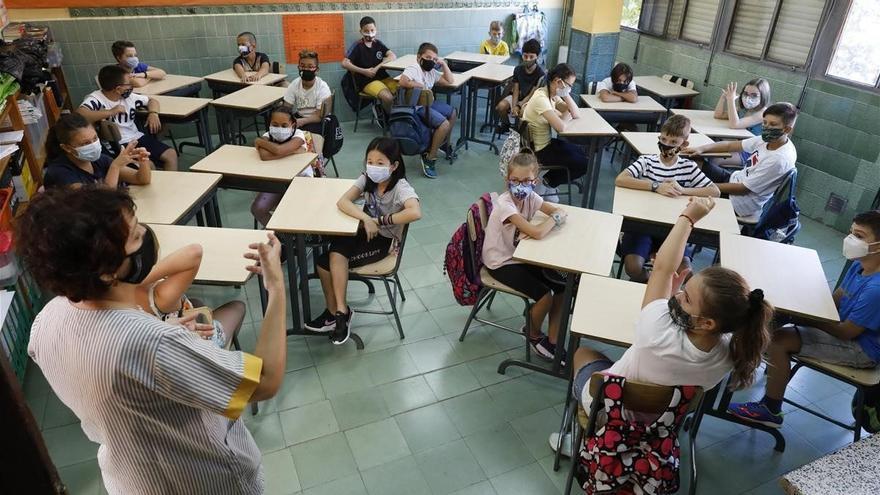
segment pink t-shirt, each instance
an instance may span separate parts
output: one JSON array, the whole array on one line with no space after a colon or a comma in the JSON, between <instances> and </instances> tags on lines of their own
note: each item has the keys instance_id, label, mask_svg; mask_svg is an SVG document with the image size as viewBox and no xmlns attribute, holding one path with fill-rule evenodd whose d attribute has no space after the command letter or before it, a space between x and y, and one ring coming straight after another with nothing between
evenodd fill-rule
<instances>
[{"instance_id":1,"label":"pink t-shirt","mask_svg":"<svg viewBox=\"0 0 880 495\"><path fill-rule=\"evenodd\" d=\"M521 202L522 211L518 208L509 192L505 192L499 195L493 194L493 209L488 221L485 232L482 253L484 265L490 269L496 269L505 265L519 263L512 259L515 248L515 239L518 234L518 230L514 224L506 221L514 214L520 214L529 222L543 204L543 198L534 191Z\"/></svg>"}]
</instances>

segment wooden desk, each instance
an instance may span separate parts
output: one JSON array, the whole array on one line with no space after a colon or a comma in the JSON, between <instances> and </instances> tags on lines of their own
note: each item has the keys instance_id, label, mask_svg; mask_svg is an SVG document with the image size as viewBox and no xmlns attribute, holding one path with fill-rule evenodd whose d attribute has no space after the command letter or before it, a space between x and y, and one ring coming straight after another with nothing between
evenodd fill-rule
<instances>
[{"instance_id":1,"label":"wooden desk","mask_svg":"<svg viewBox=\"0 0 880 495\"><path fill-rule=\"evenodd\" d=\"M601 276L609 276L623 219L620 215L563 205L558 205L568 213L566 223L550 232L546 237L540 240L526 239L519 242L513 255L514 260L566 273L562 308L571 308L576 280L583 273L589 273ZM499 365L498 372L503 374L508 366L517 366L564 379L568 379L568 373L561 365L561 353L557 353L550 370L532 363L514 359L506 359ZM563 311L557 338L558 345L563 345L569 322L569 311ZM573 336L569 340L567 355L572 357L575 350L576 340ZM546 216L538 212L532 222L541 222Z\"/></svg>"},{"instance_id":2,"label":"wooden desk","mask_svg":"<svg viewBox=\"0 0 880 495\"><path fill-rule=\"evenodd\" d=\"M766 299L781 311L803 317L824 321L839 322L839 316L818 255L815 250L737 235L721 233L720 264L725 267L736 271L742 275L751 287L763 289Z\"/></svg>"},{"instance_id":3,"label":"wooden desk","mask_svg":"<svg viewBox=\"0 0 880 495\"><path fill-rule=\"evenodd\" d=\"M622 102L603 102L598 95L580 95L583 102L597 111L602 112L621 112L644 113L665 113L666 109L656 101L650 98L640 98L636 103Z\"/></svg>"},{"instance_id":4,"label":"wooden desk","mask_svg":"<svg viewBox=\"0 0 880 495\"><path fill-rule=\"evenodd\" d=\"M659 153L659 149L657 145L659 138L659 132L624 132L620 135L629 145L636 155L650 155ZM713 143L714 141L706 135L698 133L691 133L687 140L690 146L700 146ZM722 157L729 157L731 153L706 153L699 156Z\"/></svg>"},{"instance_id":5,"label":"wooden desk","mask_svg":"<svg viewBox=\"0 0 880 495\"><path fill-rule=\"evenodd\" d=\"M443 57L444 59L471 63L494 64L503 64L510 59L510 55L493 55L460 51L456 51Z\"/></svg>"},{"instance_id":6,"label":"wooden desk","mask_svg":"<svg viewBox=\"0 0 880 495\"><path fill-rule=\"evenodd\" d=\"M465 72L472 78L492 83L502 83L513 77L515 66L503 65L490 63L486 63Z\"/></svg>"},{"instance_id":7,"label":"wooden desk","mask_svg":"<svg viewBox=\"0 0 880 495\"><path fill-rule=\"evenodd\" d=\"M678 115L682 115L689 118L691 122L691 128L696 131L706 135L712 138L737 139L747 139L755 136L746 129L733 129L729 127L727 120L715 119L713 111L705 110L672 109L672 113Z\"/></svg>"},{"instance_id":8,"label":"wooden desk","mask_svg":"<svg viewBox=\"0 0 880 495\"><path fill-rule=\"evenodd\" d=\"M581 208L593 208L595 204L596 190L598 186L600 167L601 169L602 138L614 136L618 134L617 130L610 124L595 110L591 108L578 108L579 118L567 121L563 132L557 134L560 138L586 145L587 149L588 168L585 177L585 188L581 204Z\"/></svg>"},{"instance_id":9,"label":"wooden desk","mask_svg":"<svg viewBox=\"0 0 880 495\"><path fill-rule=\"evenodd\" d=\"M250 251L248 247L250 243L267 242L267 231L263 230L219 228L172 225L151 224L160 246L160 258L189 244L200 244L203 249L202 261L194 283L214 285L244 285L253 275L245 268L255 263L243 257L244 253Z\"/></svg>"},{"instance_id":10,"label":"wooden desk","mask_svg":"<svg viewBox=\"0 0 880 495\"><path fill-rule=\"evenodd\" d=\"M668 110L671 106L674 99L692 97L700 94L698 91L667 81L658 76L635 76L634 81L638 87L644 91L655 95L664 101L664 107Z\"/></svg>"},{"instance_id":11,"label":"wooden desk","mask_svg":"<svg viewBox=\"0 0 880 495\"><path fill-rule=\"evenodd\" d=\"M417 65L418 63L417 56L414 54L409 54L398 57L394 60L390 61L380 64L380 67L387 70L394 70L403 71L407 67L411 65Z\"/></svg>"},{"instance_id":12,"label":"wooden desk","mask_svg":"<svg viewBox=\"0 0 880 495\"><path fill-rule=\"evenodd\" d=\"M215 187L222 178L219 174L203 174L199 173L155 170L151 172L151 183L147 185L133 185L128 189L137 206L136 215L141 223L167 224L186 223L214 198ZM212 207L208 211L209 220L219 211ZM208 221L213 225L219 225L219 214L214 222Z\"/></svg>"},{"instance_id":13,"label":"wooden desk","mask_svg":"<svg viewBox=\"0 0 880 495\"><path fill-rule=\"evenodd\" d=\"M272 106L283 98L286 88L274 86L252 85L216 99L212 102L217 116L219 136L222 144L230 144L236 142L237 132L234 128L236 119L251 118L269 110Z\"/></svg>"},{"instance_id":14,"label":"wooden desk","mask_svg":"<svg viewBox=\"0 0 880 495\"><path fill-rule=\"evenodd\" d=\"M689 201L689 197L670 198L656 193L625 188L615 187L612 212L623 216L627 219L624 230L644 231L658 237L664 237L675 223ZM696 223L693 234L697 243L703 245L717 246L719 233L728 233L739 237L739 227L730 200L721 198L715 198L716 206L707 216ZM651 229L652 224L664 226L659 229Z\"/></svg>"},{"instance_id":15,"label":"wooden desk","mask_svg":"<svg viewBox=\"0 0 880 495\"><path fill-rule=\"evenodd\" d=\"M176 96L196 95L200 91L203 78L191 76L168 74L164 79L160 80L152 80L145 85L137 89L137 93L151 96L168 94Z\"/></svg>"},{"instance_id":16,"label":"wooden desk","mask_svg":"<svg viewBox=\"0 0 880 495\"><path fill-rule=\"evenodd\" d=\"M614 278L583 274L581 278L571 320L571 332L586 336L592 339L616 345L630 346L634 339L635 326L641 311L641 307L647 285Z\"/></svg>"},{"instance_id":17,"label":"wooden desk","mask_svg":"<svg viewBox=\"0 0 880 495\"><path fill-rule=\"evenodd\" d=\"M827 455L786 474L779 481L786 495L825 495L829 494L870 495L880 493L880 465L877 461L880 456L880 435L875 434L845 447L832 454Z\"/></svg>"},{"instance_id":18,"label":"wooden desk","mask_svg":"<svg viewBox=\"0 0 880 495\"><path fill-rule=\"evenodd\" d=\"M461 117L461 133L455 147L456 150L463 146L467 149L469 142L485 144L498 155L499 151L493 141L484 140L477 137L477 97L480 89L488 89L490 101L498 97L500 86L513 76L514 66L486 63L461 73L469 78L467 86L467 96ZM492 126L492 116L483 127Z\"/></svg>"},{"instance_id":19,"label":"wooden desk","mask_svg":"<svg viewBox=\"0 0 880 495\"><path fill-rule=\"evenodd\" d=\"M214 150L208 122L208 108L212 100L207 98L188 97L161 95L150 96L160 104L159 114L164 123L171 124L182 124L195 123L197 132L198 143L185 141L178 144L181 150L186 146L196 146L204 148L207 156Z\"/></svg>"},{"instance_id":20,"label":"wooden desk","mask_svg":"<svg viewBox=\"0 0 880 495\"><path fill-rule=\"evenodd\" d=\"M254 82L242 82L240 77L230 68L203 77L210 83L212 82L242 86L261 85L267 85L269 86L277 84L285 80L287 74L280 74L268 73L259 80ZM255 72L248 71L247 74L254 74Z\"/></svg>"},{"instance_id":21,"label":"wooden desk","mask_svg":"<svg viewBox=\"0 0 880 495\"><path fill-rule=\"evenodd\" d=\"M226 188L268 192L284 192L292 180L316 159L317 155L313 153L305 153L292 155L278 160L262 161L256 149L252 146L224 145L189 168L191 171L223 174L219 186Z\"/></svg>"}]
</instances>

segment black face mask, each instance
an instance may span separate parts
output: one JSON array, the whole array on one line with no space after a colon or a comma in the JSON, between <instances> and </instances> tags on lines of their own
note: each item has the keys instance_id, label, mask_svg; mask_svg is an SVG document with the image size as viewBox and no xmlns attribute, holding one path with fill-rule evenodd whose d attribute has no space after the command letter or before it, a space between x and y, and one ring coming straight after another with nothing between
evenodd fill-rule
<instances>
[{"instance_id":1,"label":"black face mask","mask_svg":"<svg viewBox=\"0 0 880 495\"><path fill-rule=\"evenodd\" d=\"M423 60L420 60L419 64L423 71L427 71L425 72L431 71L435 69L436 65L435 61L426 59L421 59Z\"/></svg>"},{"instance_id":2,"label":"black face mask","mask_svg":"<svg viewBox=\"0 0 880 495\"><path fill-rule=\"evenodd\" d=\"M126 257L130 259L130 268L128 274L124 277L119 279L120 281L131 284L140 284L147 276L158 261L158 243L151 228L147 226L143 237L143 241L140 248Z\"/></svg>"},{"instance_id":3,"label":"black face mask","mask_svg":"<svg viewBox=\"0 0 880 495\"><path fill-rule=\"evenodd\" d=\"M679 303L678 298L673 296L668 301L668 307L670 316L674 324L678 325L684 330L692 328L693 324L691 315L684 310Z\"/></svg>"},{"instance_id":4,"label":"black face mask","mask_svg":"<svg viewBox=\"0 0 880 495\"><path fill-rule=\"evenodd\" d=\"M613 90L616 92L624 92L628 89L629 85L629 83L616 83L616 82L612 84Z\"/></svg>"},{"instance_id":5,"label":"black face mask","mask_svg":"<svg viewBox=\"0 0 880 495\"><path fill-rule=\"evenodd\" d=\"M127 99L132 93L133 92L133 88L129 88L122 93L121 96L123 99Z\"/></svg>"},{"instance_id":6,"label":"black face mask","mask_svg":"<svg viewBox=\"0 0 880 495\"><path fill-rule=\"evenodd\" d=\"M314 70L307 70L303 69L299 70L300 77L301 77L303 81L313 81L316 77L316 71Z\"/></svg>"},{"instance_id":7,"label":"black face mask","mask_svg":"<svg viewBox=\"0 0 880 495\"><path fill-rule=\"evenodd\" d=\"M667 145L659 141L657 142L660 153L663 157L671 157L677 152L679 147L675 146Z\"/></svg>"}]
</instances>

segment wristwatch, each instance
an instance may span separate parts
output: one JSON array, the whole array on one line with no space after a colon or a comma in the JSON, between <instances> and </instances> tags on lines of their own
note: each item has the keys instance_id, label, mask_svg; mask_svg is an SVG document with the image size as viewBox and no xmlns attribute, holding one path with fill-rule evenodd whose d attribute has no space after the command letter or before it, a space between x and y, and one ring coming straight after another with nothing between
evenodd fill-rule
<instances>
[{"instance_id":1,"label":"wristwatch","mask_svg":"<svg viewBox=\"0 0 880 495\"><path fill-rule=\"evenodd\" d=\"M656 192L660 185L661 184L657 181L653 181L651 184L651 192Z\"/></svg>"}]
</instances>

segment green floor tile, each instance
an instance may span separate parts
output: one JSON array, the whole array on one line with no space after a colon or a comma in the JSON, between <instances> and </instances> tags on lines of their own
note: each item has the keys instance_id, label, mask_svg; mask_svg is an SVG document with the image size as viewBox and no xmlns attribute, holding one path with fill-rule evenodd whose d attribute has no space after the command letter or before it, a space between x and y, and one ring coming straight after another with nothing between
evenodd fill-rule
<instances>
[{"instance_id":1,"label":"green floor tile","mask_svg":"<svg viewBox=\"0 0 880 495\"><path fill-rule=\"evenodd\" d=\"M296 445L290 448L301 485L305 489L325 484L357 473L357 467L347 441L344 434L339 432Z\"/></svg>"},{"instance_id":2,"label":"green floor tile","mask_svg":"<svg viewBox=\"0 0 880 495\"><path fill-rule=\"evenodd\" d=\"M468 333L464 342L459 341L460 332L455 332L446 334L446 338L456 352L466 360L472 360L496 353L502 350L495 340L493 339L491 334L499 329L486 326L482 327L470 328Z\"/></svg>"},{"instance_id":3,"label":"green floor tile","mask_svg":"<svg viewBox=\"0 0 880 495\"><path fill-rule=\"evenodd\" d=\"M455 365L465 361L462 357L458 355L449 343L443 336L412 343L405 346L420 372L425 373Z\"/></svg>"},{"instance_id":4,"label":"green floor tile","mask_svg":"<svg viewBox=\"0 0 880 495\"><path fill-rule=\"evenodd\" d=\"M314 439L329 434L340 431L329 400L325 400L296 408L280 412L279 415L286 445L288 446Z\"/></svg>"},{"instance_id":5,"label":"green floor tile","mask_svg":"<svg viewBox=\"0 0 880 495\"><path fill-rule=\"evenodd\" d=\"M404 437L411 452L417 453L446 444L462 438L457 429L448 416L445 410L441 404L435 404L405 413L394 417Z\"/></svg>"},{"instance_id":6,"label":"green floor tile","mask_svg":"<svg viewBox=\"0 0 880 495\"><path fill-rule=\"evenodd\" d=\"M70 494L85 495L99 495L103 486L103 481L101 475L100 468L96 459L64 467L58 469L58 473Z\"/></svg>"},{"instance_id":7,"label":"green floor tile","mask_svg":"<svg viewBox=\"0 0 880 495\"><path fill-rule=\"evenodd\" d=\"M377 388L371 388L331 398L331 402L340 430L346 430L374 422L389 417L389 413L385 401Z\"/></svg>"},{"instance_id":8,"label":"green floor tile","mask_svg":"<svg viewBox=\"0 0 880 495\"><path fill-rule=\"evenodd\" d=\"M458 365L438 370L424 375L429 385L438 399L443 400L463 394L477 389L481 387L480 383L468 367L466 362Z\"/></svg>"},{"instance_id":9,"label":"green floor tile","mask_svg":"<svg viewBox=\"0 0 880 495\"><path fill-rule=\"evenodd\" d=\"M489 395L485 390L481 389L458 397L447 400L441 403L455 426L462 435L469 435L506 421L505 412Z\"/></svg>"},{"instance_id":10,"label":"green floor tile","mask_svg":"<svg viewBox=\"0 0 880 495\"><path fill-rule=\"evenodd\" d=\"M73 412L65 405L61 401L54 393L48 393L46 398L44 415L42 421L42 427L46 429L75 424L79 424L79 420Z\"/></svg>"},{"instance_id":11,"label":"green floor tile","mask_svg":"<svg viewBox=\"0 0 880 495\"><path fill-rule=\"evenodd\" d=\"M494 489L489 481L483 481L481 482L462 489L453 493L452 495L497 495L497 493Z\"/></svg>"},{"instance_id":12,"label":"green floor tile","mask_svg":"<svg viewBox=\"0 0 880 495\"><path fill-rule=\"evenodd\" d=\"M464 441L460 440L420 453L414 456L433 494L438 495L446 495L486 479L486 476Z\"/></svg>"},{"instance_id":13,"label":"green floor tile","mask_svg":"<svg viewBox=\"0 0 880 495\"><path fill-rule=\"evenodd\" d=\"M362 477L369 495L433 495L423 475L412 456L408 456L392 461L362 472Z\"/></svg>"},{"instance_id":14,"label":"green floor tile","mask_svg":"<svg viewBox=\"0 0 880 495\"><path fill-rule=\"evenodd\" d=\"M406 337L404 343L411 343L440 336L444 333L443 328L436 323L431 312L427 312L422 305L422 310L412 314L402 316L401 321ZM412 298L407 302L411 301L415 302L421 306L421 302L416 298Z\"/></svg>"},{"instance_id":15,"label":"green floor tile","mask_svg":"<svg viewBox=\"0 0 880 495\"><path fill-rule=\"evenodd\" d=\"M359 473L327 483L313 488L307 489L303 492L303 495L367 495L366 489Z\"/></svg>"},{"instance_id":16,"label":"green floor tile","mask_svg":"<svg viewBox=\"0 0 880 495\"><path fill-rule=\"evenodd\" d=\"M371 353L363 357L363 370L369 378L372 384L379 385L410 377L418 374L419 370L414 360L403 346L395 348Z\"/></svg>"},{"instance_id":17,"label":"green floor tile","mask_svg":"<svg viewBox=\"0 0 880 495\"><path fill-rule=\"evenodd\" d=\"M535 457L527 449L508 423L504 423L465 437L465 441L476 458L483 470L490 478L531 463L535 461Z\"/></svg>"},{"instance_id":18,"label":"green floor tile","mask_svg":"<svg viewBox=\"0 0 880 495\"><path fill-rule=\"evenodd\" d=\"M300 484L291 454L287 449L263 455L263 465L266 482L266 492L274 494L293 494L300 491Z\"/></svg>"},{"instance_id":19,"label":"green floor tile","mask_svg":"<svg viewBox=\"0 0 880 495\"><path fill-rule=\"evenodd\" d=\"M545 474L540 466L535 462L493 478L490 480L494 488L499 494L512 495L558 495L558 491L556 487Z\"/></svg>"},{"instance_id":20,"label":"green floor tile","mask_svg":"<svg viewBox=\"0 0 880 495\"><path fill-rule=\"evenodd\" d=\"M43 438L53 463L59 468L88 461L97 457L98 444L89 441L82 430L79 424L74 424L55 428L42 430Z\"/></svg>"},{"instance_id":21,"label":"green floor tile","mask_svg":"<svg viewBox=\"0 0 880 495\"><path fill-rule=\"evenodd\" d=\"M515 378L521 376L525 373L521 368L508 368L503 375L497 372L498 367L501 362L510 357L510 353L502 352L471 361L470 360L467 364L482 386L485 387Z\"/></svg>"},{"instance_id":22,"label":"green floor tile","mask_svg":"<svg viewBox=\"0 0 880 495\"><path fill-rule=\"evenodd\" d=\"M520 439L533 456L537 459L544 457L552 452L549 445L548 438L551 432L558 431L561 421L561 416L555 409L551 407L523 417L517 418L511 421L511 425Z\"/></svg>"},{"instance_id":23,"label":"green floor tile","mask_svg":"<svg viewBox=\"0 0 880 495\"><path fill-rule=\"evenodd\" d=\"M285 448L285 442L279 414L274 412L268 413L264 412L248 420L246 424L252 436L260 449L263 453L273 452Z\"/></svg>"},{"instance_id":24,"label":"green floor tile","mask_svg":"<svg viewBox=\"0 0 880 495\"><path fill-rule=\"evenodd\" d=\"M324 392L316 370L313 366L300 370L286 373L282 385L281 389L275 397L278 410L281 411L320 401L325 399Z\"/></svg>"},{"instance_id":25,"label":"green floor tile","mask_svg":"<svg viewBox=\"0 0 880 495\"><path fill-rule=\"evenodd\" d=\"M346 431L345 434L358 466L361 471L407 456L411 453L401 432L394 419L389 418L384 420Z\"/></svg>"},{"instance_id":26,"label":"green floor tile","mask_svg":"<svg viewBox=\"0 0 880 495\"><path fill-rule=\"evenodd\" d=\"M415 376L406 379L386 384L379 387L381 395L384 400L390 414L395 415L434 403L438 400L423 376Z\"/></svg>"}]
</instances>

